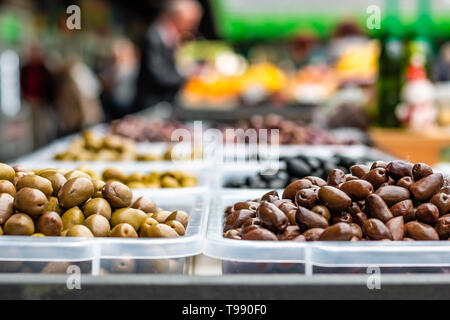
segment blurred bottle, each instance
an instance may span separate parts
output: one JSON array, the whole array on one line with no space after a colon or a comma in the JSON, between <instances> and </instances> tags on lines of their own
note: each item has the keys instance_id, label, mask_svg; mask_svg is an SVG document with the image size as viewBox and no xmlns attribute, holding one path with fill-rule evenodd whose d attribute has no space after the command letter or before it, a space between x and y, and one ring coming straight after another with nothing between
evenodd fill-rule
<instances>
[{"instance_id":1,"label":"blurred bottle","mask_svg":"<svg viewBox=\"0 0 450 320\"><path fill-rule=\"evenodd\" d=\"M401 93L404 69L405 54L404 45L401 38L402 34L401 26L398 18L398 0L386 1L387 6L386 31L382 40L382 51L380 56L379 67L378 94L378 125L382 127L398 127L399 123L396 116L396 108L401 100Z\"/></svg>"}]
</instances>

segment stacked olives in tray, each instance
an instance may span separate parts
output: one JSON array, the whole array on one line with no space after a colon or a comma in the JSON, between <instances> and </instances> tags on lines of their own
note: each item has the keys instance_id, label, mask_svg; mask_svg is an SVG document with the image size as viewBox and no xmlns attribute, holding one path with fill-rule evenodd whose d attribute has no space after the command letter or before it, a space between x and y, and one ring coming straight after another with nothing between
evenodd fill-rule
<instances>
[{"instance_id":1,"label":"stacked olives in tray","mask_svg":"<svg viewBox=\"0 0 450 320\"><path fill-rule=\"evenodd\" d=\"M117 181L105 182L93 179L85 172L50 169L42 170L36 173L17 167L13 168L4 164L0 164L0 234L15 236L61 236L90 238L94 237L143 238L176 238L184 235L188 224L189 217L187 213L182 211L171 212L159 209L153 201L145 197L140 198L133 201L133 194L129 187Z\"/></svg>"},{"instance_id":2,"label":"stacked olives in tray","mask_svg":"<svg viewBox=\"0 0 450 320\"><path fill-rule=\"evenodd\" d=\"M388 163L378 160L371 167L364 165L355 165L350 168L351 174L347 174L339 169L331 171L326 181L318 177L311 176L292 182L284 191L282 197L275 191L269 192L260 199L238 203L225 209L224 237L232 239L276 241L290 240L295 241L365 241L369 240L400 241L450 240L450 178L444 179L442 174L434 172L428 165L421 163L415 164L403 161L395 161Z\"/></svg>"},{"instance_id":3,"label":"stacked olives in tray","mask_svg":"<svg viewBox=\"0 0 450 320\"><path fill-rule=\"evenodd\" d=\"M324 159L316 157L301 155L289 158L281 159L285 165L287 169L280 170L274 175L268 175L263 172L256 175L247 177L243 180L241 177L231 180L226 183L225 187L230 188L268 189L279 189L287 187L292 182L308 176L315 176L326 180L330 172L337 168L348 174L350 172L349 168L355 165L370 162L374 160L365 157L357 158L350 158L336 153L334 156L328 159Z\"/></svg>"}]
</instances>

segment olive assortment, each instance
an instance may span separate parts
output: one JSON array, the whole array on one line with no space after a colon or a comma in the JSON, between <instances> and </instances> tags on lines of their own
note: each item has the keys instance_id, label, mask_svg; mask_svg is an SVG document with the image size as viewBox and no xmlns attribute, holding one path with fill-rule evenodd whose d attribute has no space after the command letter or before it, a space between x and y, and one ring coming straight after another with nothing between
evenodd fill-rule
<instances>
[{"instance_id":1,"label":"olive assortment","mask_svg":"<svg viewBox=\"0 0 450 320\"><path fill-rule=\"evenodd\" d=\"M310 176L314 176L326 180L330 172L335 169L339 169L346 174L350 174L350 167L360 164L368 163L374 160L366 157L354 158L347 157L336 153L334 156L326 160L321 158L301 155L294 157L281 159L284 164L286 169L279 170L276 174L267 174L267 172L263 171L254 176L250 176L243 179L241 177L230 180L225 184L225 188L263 189L280 189L285 188L291 183L297 180Z\"/></svg>"},{"instance_id":2,"label":"olive assortment","mask_svg":"<svg viewBox=\"0 0 450 320\"><path fill-rule=\"evenodd\" d=\"M184 236L188 225L189 215L181 210L172 212L158 208L153 200L146 197L134 199L131 189L126 185L117 181L111 181L105 182L93 179L87 173L77 170L71 171L60 169L47 169L35 172L18 167L13 168L5 164L0 164L0 235L41 237L45 236L56 237L60 236L89 238L98 237L137 238L175 238Z\"/></svg>"},{"instance_id":3,"label":"olive assortment","mask_svg":"<svg viewBox=\"0 0 450 320\"><path fill-rule=\"evenodd\" d=\"M444 179L443 175L435 172L427 164L401 161L386 162L376 161L370 166L361 164L352 166L348 175L342 169L335 169L330 172L326 180L311 176L294 181L286 187L282 196L276 191L268 192L259 199L237 203L225 209L224 238L239 240L284 241L427 241L450 240L450 178Z\"/></svg>"}]
</instances>

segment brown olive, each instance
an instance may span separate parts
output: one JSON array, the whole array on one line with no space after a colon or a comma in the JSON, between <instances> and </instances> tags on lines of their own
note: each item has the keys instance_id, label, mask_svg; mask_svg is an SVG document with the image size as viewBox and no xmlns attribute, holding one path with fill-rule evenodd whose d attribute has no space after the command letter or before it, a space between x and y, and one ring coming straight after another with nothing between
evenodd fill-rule
<instances>
[{"instance_id":1,"label":"brown olive","mask_svg":"<svg viewBox=\"0 0 450 320\"><path fill-rule=\"evenodd\" d=\"M381 220L377 219L370 219L366 221L366 222L363 226L363 230L364 234L372 240L380 240L387 239L392 240L392 235L389 229L388 228Z\"/></svg>"},{"instance_id":2,"label":"brown olive","mask_svg":"<svg viewBox=\"0 0 450 320\"><path fill-rule=\"evenodd\" d=\"M327 182L329 186L338 186L343 183L346 182L346 173L339 169L334 169L336 170L333 170L329 173L328 180Z\"/></svg>"},{"instance_id":3,"label":"brown olive","mask_svg":"<svg viewBox=\"0 0 450 320\"><path fill-rule=\"evenodd\" d=\"M358 201L366 199L374 190L373 186L368 181L362 180L354 180L343 183L340 187L340 191L341 190L351 197L353 201Z\"/></svg>"},{"instance_id":4,"label":"brown olive","mask_svg":"<svg viewBox=\"0 0 450 320\"><path fill-rule=\"evenodd\" d=\"M433 174L429 175L414 183L411 187L411 192L416 200L421 201L427 201L432 198L434 194L438 193L444 184L444 180L442 174L438 173Z\"/></svg>"},{"instance_id":5,"label":"brown olive","mask_svg":"<svg viewBox=\"0 0 450 320\"><path fill-rule=\"evenodd\" d=\"M389 185L389 186L382 187L377 190L376 193L378 195L383 199L388 206L392 206L399 202L410 199L410 193L408 189L401 187L393 185Z\"/></svg>"},{"instance_id":6,"label":"brown olive","mask_svg":"<svg viewBox=\"0 0 450 320\"><path fill-rule=\"evenodd\" d=\"M350 223L350 227L352 228L353 236L359 239L361 239L363 237L363 233L362 229L359 225L354 223Z\"/></svg>"},{"instance_id":7,"label":"brown olive","mask_svg":"<svg viewBox=\"0 0 450 320\"><path fill-rule=\"evenodd\" d=\"M376 168L381 168L386 169L388 165L389 164L383 161L376 161L372 164L371 169L371 170L378 169Z\"/></svg>"},{"instance_id":8,"label":"brown olive","mask_svg":"<svg viewBox=\"0 0 450 320\"><path fill-rule=\"evenodd\" d=\"M435 226L435 228L439 235L442 240L448 239L450 236L450 215L445 215L438 219L438 220Z\"/></svg>"},{"instance_id":9,"label":"brown olive","mask_svg":"<svg viewBox=\"0 0 450 320\"><path fill-rule=\"evenodd\" d=\"M404 220L403 216L400 216L393 218L386 223L387 228L388 228L391 233L392 237L392 240L396 241L400 241L404 238L405 230Z\"/></svg>"},{"instance_id":10,"label":"brown olive","mask_svg":"<svg viewBox=\"0 0 450 320\"><path fill-rule=\"evenodd\" d=\"M338 215L333 217L332 220L332 224L343 223L352 223L353 221L351 213L343 212Z\"/></svg>"},{"instance_id":11,"label":"brown olive","mask_svg":"<svg viewBox=\"0 0 450 320\"><path fill-rule=\"evenodd\" d=\"M417 181L430 175L433 174L433 169L429 166L426 164L422 163L418 163L414 165L412 171L414 179Z\"/></svg>"},{"instance_id":12,"label":"brown olive","mask_svg":"<svg viewBox=\"0 0 450 320\"><path fill-rule=\"evenodd\" d=\"M247 201L249 202L239 202L234 205L233 209L237 211L238 210L249 210L254 211L256 212L259 206L259 203L253 202Z\"/></svg>"},{"instance_id":13,"label":"brown olive","mask_svg":"<svg viewBox=\"0 0 450 320\"><path fill-rule=\"evenodd\" d=\"M450 195L442 192L434 195L430 201L432 203L438 208L441 216L445 215L449 213L450 213Z\"/></svg>"},{"instance_id":14,"label":"brown olive","mask_svg":"<svg viewBox=\"0 0 450 320\"><path fill-rule=\"evenodd\" d=\"M60 206L64 208L72 208L78 206L82 204L92 197L94 193L94 187L90 179L84 178L73 178L75 179L68 180L60 190L58 194L58 198Z\"/></svg>"},{"instance_id":15,"label":"brown olive","mask_svg":"<svg viewBox=\"0 0 450 320\"><path fill-rule=\"evenodd\" d=\"M418 241L437 241L439 240L439 236L435 229L432 227L426 224L416 221L411 221L413 222L408 222L405 226L406 231L406 235L411 238Z\"/></svg>"},{"instance_id":16,"label":"brown olive","mask_svg":"<svg viewBox=\"0 0 450 320\"><path fill-rule=\"evenodd\" d=\"M413 202L412 200L406 200L399 202L390 208L390 210L394 217L401 216L403 216L406 223L407 222L413 220L415 220L415 212Z\"/></svg>"},{"instance_id":17,"label":"brown olive","mask_svg":"<svg viewBox=\"0 0 450 320\"><path fill-rule=\"evenodd\" d=\"M242 240L259 241L278 241L277 237L274 233L269 230L263 228L259 228L249 232L242 237Z\"/></svg>"},{"instance_id":18,"label":"brown olive","mask_svg":"<svg viewBox=\"0 0 450 320\"><path fill-rule=\"evenodd\" d=\"M378 219L382 221L382 222L386 222L393 218L393 215L385 202L379 195L375 194L371 194L366 200L366 208L367 212L370 216Z\"/></svg>"},{"instance_id":19,"label":"brown olive","mask_svg":"<svg viewBox=\"0 0 450 320\"><path fill-rule=\"evenodd\" d=\"M439 210L434 204L430 203L424 203L417 208L416 213L416 217L418 221L428 224L432 225L432 224L436 223L439 218Z\"/></svg>"},{"instance_id":20,"label":"brown olive","mask_svg":"<svg viewBox=\"0 0 450 320\"><path fill-rule=\"evenodd\" d=\"M410 190L411 186L415 183L414 182L413 178L409 177L404 177L400 179L397 183L397 186L402 187L406 189Z\"/></svg>"},{"instance_id":21,"label":"brown olive","mask_svg":"<svg viewBox=\"0 0 450 320\"><path fill-rule=\"evenodd\" d=\"M325 229L320 237L319 241L350 241L354 235L353 234L353 228L349 225L351 224L343 223L339 223Z\"/></svg>"},{"instance_id":22,"label":"brown olive","mask_svg":"<svg viewBox=\"0 0 450 320\"><path fill-rule=\"evenodd\" d=\"M14 199L14 205L17 210L28 214L32 216L38 216L43 213L46 208L48 204L48 200L44 193L37 189L32 189L26 187L18 191Z\"/></svg>"},{"instance_id":23,"label":"brown olive","mask_svg":"<svg viewBox=\"0 0 450 320\"><path fill-rule=\"evenodd\" d=\"M282 211L273 204L266 201L263 201L257 210L257 214L260 219L263 226L268 229L277 233L282 233L287 228L288 224L288 219L284 212Z\"/></svg>"},{"instance_id":24,"label":"brown olive","mask_svg":"<svg viewBox=\"0 0 450 320\"><path fill-rule=\"evenodd\" d=\"M349 168L352 175L357 177L361 179L363 177L370 172L370 168L368 166L364 165L356 165Z\"/></svg>"},{"instance_id":25,"label":"brown olive","mask_svg":"<svg viewBox=\"0 0 450 320\"><path fill-rule=\"evenodd\" d=\"M271 191L267 193L261 198L261 201L273 202L280 199L279 195L277 191Z\"/></svg>"},{"instance_id":26,"label":"brown olive","mask_svg":"<svg viewBox=\"0 0 450 320\"><path fill-rule=\"evenodd\" d=\"M37 224L37 231L47 236L52 236L56 237L60 235L63 230L63 223L61 218L59 214L55 212L45 212L44 214L39 217Z\"/></svg>"},{"instance_id":27,"label":"brown olive","mask_svg":"<svg viewBox=\"0 0 450 320\"><path fill-rule=\"evenodd\" d=\"M301 231L304 232L309 229L314 228L319 228L323 229L328 228L329 224L325 217L319 214L302 207L299 207L296 214L296 220L297 224L300 228Z\"/></svg>"},{"instance_id":28,"label":"brown olive","mask_svg":"<svg viewBox=\"0 0 450 320\"><path fill-rule=\"evenodd\" d=\"M311 181L312 184L319 187L322 187L327 185L327 182L321 178L312 176L309 176L303 179L305 179Z\"/></svg>"},{"instance_id":29,"label":"brown olive","mask_svg":"<svg viewBox=\"0 0 450 320\"><path fill-rule=\"evenodd\" d=\"M372 169L369 173L365 175L362 179L367 181L373 185L374 189L378 189L380 186L388 181L387 173L386 169L382 168L375 168L377 169Z\"/></svg>"},{"instance_id":30,"label":"brown olive","mask_svg":"<svg viewBox=\"0 0 450 320\"><path fill-rule=\"evenodd\" d=\"M311 210L314 212L322 216L327 220L325 221L330 221L331 219L331 214L329 210L324 206L316 206Z\"/></svg>"},{"instance_id":31,"label":"brown olive","mask_svg":"<svg viewBox=\"0 0 450 320\"><path fill-rule=\"evenodd\" d=\"M328 208L332 211L337 211L339 212L344 211L351 205L352 201L350 197L344 192L334 187L330 186L326 186L319 189L319 198L322 203Z\"/></svg>"},{"instance_id":32,"label":"brown olive","mask_svg":"<svg viewBox=\"0 0 450 320\"><path fill-rule=\"evenodd\" d=\"M302 206L309 209L313 208L317 203L318 199L318 195L316 191L312 189L303 189L298 191L295 197L295 202L297 206Z\"/></svg>"},{"instance_id":33,"label":"brown olive","mask_svg":"<svg viewBox=\"0 0 450 320\"><path fill-rule=\"evenodd\" d=\"M325 229L321 228L312 228L303 233L303 237L304 236L306 241L310 242L319 241L319 240Z\"/></svg>"},{"instance_id":34,"label":"brown olive","mask_svg":"<svg viewBox=\"0 0 450 320\"><path fill-rule=\"evenodd\" d=\"M288 226L284 232L279 236L279 240L282 241L289 241L293 240L301 234L300 229L298 226Z\"/></svg>"},{"instance_id":35,"label":"brown olive","mask_svg":"<svg viewBox=\"0 0 450 320\"><path fill-rule=\"evenodd\" d=\"M302 179L294 182L287 186L283 194L283 199L289 199L293 201L295 201L295 197L298 191L304 189L308 189L312 187L312 182L306 179Z\"/></svg>"},{"instance_id":36,"label":"brown olive","mask_svg":"<svg viewBox=\"0 0 450 320\"><path fill-rule=\"evenodd\" d=\"M250 210L246 210L242 209L244 210L239 210L234 212L226 218L225 223L224 231L226 231L240 227L245 221L256 216L256 212Z\"/></svg>"},{"instance_id":37,"label":"brown olive","mask_svg":"<svg viewBox=\"0 0 450 320\"><path fill-rule=\"evenodd\" d=\"M405 176L413 176L412 172L413 166L413 164L405 161L398 160L389 163L386 169L388 173L394 180L398 180Z\"/></svg>"},{"instance_id":38,"label":"brown olive","mask_svg":"<svg viewBox=\"0 0 450 320\"><path fill-rule=\"evenodd\" d=\"M224 233L224 238L236 240L241 240L241 234L238 230L234 229L231 229Z\"/></svg>"}]
</instances>

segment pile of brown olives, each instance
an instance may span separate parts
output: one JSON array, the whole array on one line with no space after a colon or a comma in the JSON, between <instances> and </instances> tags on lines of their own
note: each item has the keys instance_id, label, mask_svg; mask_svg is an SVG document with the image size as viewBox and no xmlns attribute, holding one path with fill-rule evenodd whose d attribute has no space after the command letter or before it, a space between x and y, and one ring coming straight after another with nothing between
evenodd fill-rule
<instances>
[{"instance_id":1,"label":"pile of brown olives","mask_svg":"<svg viewBox=\"0 0 450 320\"><path fill-rule=\"evenodd\" d=\"M154 202L144 196L134 200L131 188L117 181L105 182L93 179L86 172L54 169L48 169L37 172L28 171L18 167L13 168L5 164L0 164L0 234L12 236L60 236L89 238L96 237L141 238L173 238L184 236L188 225L189 217L187 213L182 211L171 212L159 209Z\"/></svg>"},{"instance_id":2,"label":"pile of brown olives","mask_svg":"<svg viewBox=\"0 0 450 320\"><path fill-rule=\"evenodd\" d=\"M327 181L313 176L295 181L288 186L281 197L276 191L271 191L258 200L237 203L225 209L224 237L231 239L275 241L291 240L296 241L425 241L450 240L450 178L444 179L443 175L435 172L427 164L401 161L386 162L378 161L371 166L357 165L351 167L349 175L338 169L331 171Z\"/></svg>"}]
</instances>

